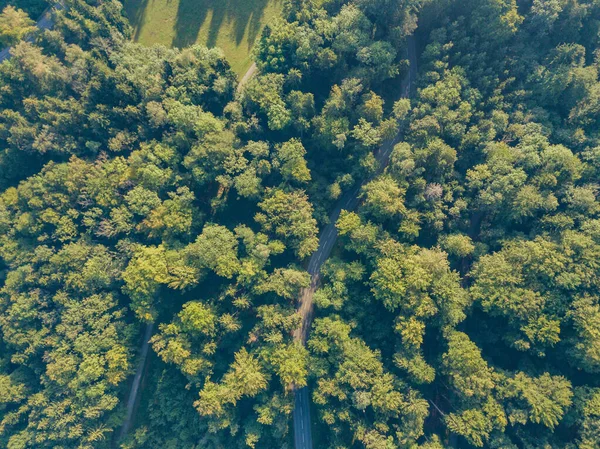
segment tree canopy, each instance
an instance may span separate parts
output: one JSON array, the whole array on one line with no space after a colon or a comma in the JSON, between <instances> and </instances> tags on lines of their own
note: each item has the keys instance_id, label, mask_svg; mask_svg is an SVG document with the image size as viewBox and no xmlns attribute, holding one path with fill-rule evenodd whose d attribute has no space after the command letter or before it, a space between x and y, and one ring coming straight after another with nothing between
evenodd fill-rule
<instances>
[{"instance_id":1,"label":"tree canopy","mask_svg":"<svg viewBox=\"0 0 600 449\"><path fill-rule=\"evenodd\" d=\"M593 0L285 0L284 14L266 27L253 51L258 73L240 85L222 50L198 46L176 49L132 43L132 30L118 1L65 0L51 31L35 29L37 4L0 3L0 46L11 46L10 57L0 64L0 446L9 449L254 449L293 448L294 389L309 387L315 447L329 449L534 449L594 449L600 446L600 190L600 2ZM133 374L140 364L143 326L155 323L131 432L121 435ZM309 259L318 250L320 231L334 224L334 249L315 277ZM316 284L314 318L305 343L293 337L302 324L311 323L300 303Z\"/></svg>"}]
</instances>

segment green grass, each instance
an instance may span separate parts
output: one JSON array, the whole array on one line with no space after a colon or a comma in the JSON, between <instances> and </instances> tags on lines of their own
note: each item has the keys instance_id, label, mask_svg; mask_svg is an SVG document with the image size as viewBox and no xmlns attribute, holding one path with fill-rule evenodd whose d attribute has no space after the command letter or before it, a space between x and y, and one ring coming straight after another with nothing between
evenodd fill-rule
<instances>
[{"instance_id":1,"label":"green grass","mask_svg":"<svg viewBox=\"0 0 600 449\"><path fill-rule=\"evenodd\" d=\"M251 66L250 51L258 38L265 24L281 13L283 0L124 0L125 10L134 29L134 40L146 45L159 44L173 47L182 48L195 43L203 44L209 47L220 47L224 52L234 71L241 75Z\"/></svg>"}]
</instances>

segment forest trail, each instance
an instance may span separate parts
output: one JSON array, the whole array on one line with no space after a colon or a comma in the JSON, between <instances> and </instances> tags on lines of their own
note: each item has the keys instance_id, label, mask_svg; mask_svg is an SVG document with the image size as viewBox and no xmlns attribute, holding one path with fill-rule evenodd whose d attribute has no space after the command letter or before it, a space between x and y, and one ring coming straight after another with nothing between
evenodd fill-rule
<instances>
[{"instance_id":1,"label":"forest trail","mask_svg":"<svg viewBox=\"0 0 600 449\"><path fill-rule=\"evenodd\" d=\"M134 417L134 413L140 386L145 372L149 349L149 343L154 327L154 323L148 323L145 328L143 341L139 351L140 358L131 388L128 395L127 404L126 418L121 428L119 439L123 438L127 434L131 427ZM51 29L54 24L54 11L64 9L65 6L61 1L46 10L35 25L41 30ZM257 70L257 65L253 63L238 84L238 90L253 77ZM11 54L10 51L11 47L7 47L0 51L0 62L10 58ZM24 40L32 42L33 36L29 36Z\"/></svg>"},{"instance_id":2,"label":"forest trail","mask_svg":"<svg viewBox=\"0 0 600 449\"><path fill-rule=\"evenodd\" d=\"M257 68L256 63L253 63L246 72L239 82L237 90L238 90L238 93L244 85L254 76L257 70Z\"/></svg>"},{"instance_id":3,"label":"forest trail","mask_svg":"<svg viewBox=\"0 0 600 449\"><path fill-rule=\"evenodd\" d=\"M314 312L314 294L318 286L320 271L324 263L329 257L337 239L338 233L335 225L342 210L354 210L359 204L359 194L363 184L369 180L365 181L344 194L330 214L329 223L323 230L320 237L318 249L310 258L307 270L311 277L311 283L309 287L303 289L300 294L298 311L302 318L301 327L294 332L294 339L304 345L307 341ZM295 407L293 412L295 449L313 449L312 439L308 387L295 390ZM414 85L417 75L417 66L416 43L414 36L409 36L407 46L407 57L410 62L410 68L401 85L401 98L410 98L414 91ZM393 139L383 144L374 155L379 163L379 169L376 175L380 174L388 165L393 148L400 140L401 132Z\"/></svg>"},{"instance_id":4,"label":"forest trail","mask_svg":"<svg viewBox=\"0 0 600 449\"><path fill-rule=\"evenodd\" d=\"M148 323L145 329L143 341L139 351L140 359L131 388L128 395L127 404L126 418L121 428L119 439L122 439L129 431L134 420L134 415L137 398L146 368L146 364L148 359L149 345L154 328L154 323ZM254 76L257 70L257 66L254 62L252 65L241 79L238 85L238 91Z\"/></svg>"},{"instance_id":5,"label":"forest trail","mask_svg":"<svg viewBox=\"0 0 600 449\"><path fill-rule=\"evenodd\" d=\"M130 430L133 419L134 412L140 385L146 368L146 362L148 358L149 344L154 328L154 323L147 323L145 330L142 345L140 349L140 359L129 394L127 402L127 409L126 418L121 428L119 439L122 439L128 432Z\"/></svg>"}]
</instances>

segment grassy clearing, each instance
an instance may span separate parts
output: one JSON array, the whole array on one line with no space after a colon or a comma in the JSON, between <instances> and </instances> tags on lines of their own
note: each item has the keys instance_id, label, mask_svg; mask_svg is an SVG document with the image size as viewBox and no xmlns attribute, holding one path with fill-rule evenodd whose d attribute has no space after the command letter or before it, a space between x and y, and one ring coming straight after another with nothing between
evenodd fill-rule
<instances>
[{"instance_id":1,"label":"grassy clearing","mask_svg":"<svg viewBox=\"0 0 600 449\"><path fill-rule=\"evenodd\" d=\"M266 23L281 13L283 0L124 0L126 12L135 31L135 40L146 45L159 44L181 48L197 42L212 47L216 46L222 48L234 71L241 75L251 66L250 51Z\"/></svg>"}]
</instances>

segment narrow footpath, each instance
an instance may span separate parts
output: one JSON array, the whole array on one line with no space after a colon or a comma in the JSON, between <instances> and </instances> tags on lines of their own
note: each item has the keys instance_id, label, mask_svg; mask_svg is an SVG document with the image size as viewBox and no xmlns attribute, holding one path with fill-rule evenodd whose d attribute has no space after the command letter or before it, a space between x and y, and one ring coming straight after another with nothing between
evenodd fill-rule
<instances>
[{"instance_id":1,"label":"narrow footpath","mask_svg":"<svg viewBox=\"0 0 600 449\"><path fill-rule=\"evenodd\" d=\"M130 430L135 418L136 405L140 388L144 375L147 371L147 364L149 348L149 344L154 328L154 323L148 323L146 326L143 339L139 351L140 357L132 385L128 394L126 416L121 428L119 439L123 439ZM253 63L245 74L241 79L237 87L238 91L253 77L257 70L256 64Z\"/></svg>"},{"instance_id":2,"label":"narrow footpath","mask_svg":"<svg viewBox=\"0 0 600 449\"><path fill-rule=\"evenodd\" d=\"M149 347L149 342L152 336L154 327L154 323L148 323L146 326L142 343L140 350L140 359L129 394L127 402L127 410L126 417L121 428L121 430L119 438L121 439L129 432L133 418L138 392L146 366L146 362L148 357Z\"/></svg>"},{"instance_id":3,"label":"narrow footpath","mask_svg":"<svg viewBox=\"0 0 600 449\"><path fill-rule=\"evenodd\" d=\"M301 327L294 332L294 339L305 345L308 338L314 311L314 295L319 283L319 273L324 263L329 257L336 242L338 234L336 224L342 210L352 211L359 205L359 195L363 184L371 179L368 179L343 195L329 216L329 223L323 230L320 237L318 249L310 258L307 270L311 277L311 283L309 287L302 290L300 294L298 310L302 318ZM293 414L295 449L313 449L310 412L310 401L308 387L295 390L295 406ZM407 43L407 58L410 63L410 69L402 81L401 90L401 98L411 98L414 91L414 85L417 75L417 66L416 43L414 36L410 36ZM393 139L383 144L374 155L379 163L379 169L376 175L382 173L389 163L390 157L394 147L400 140L401 132Z\"/></svg>"}]
</instances>

